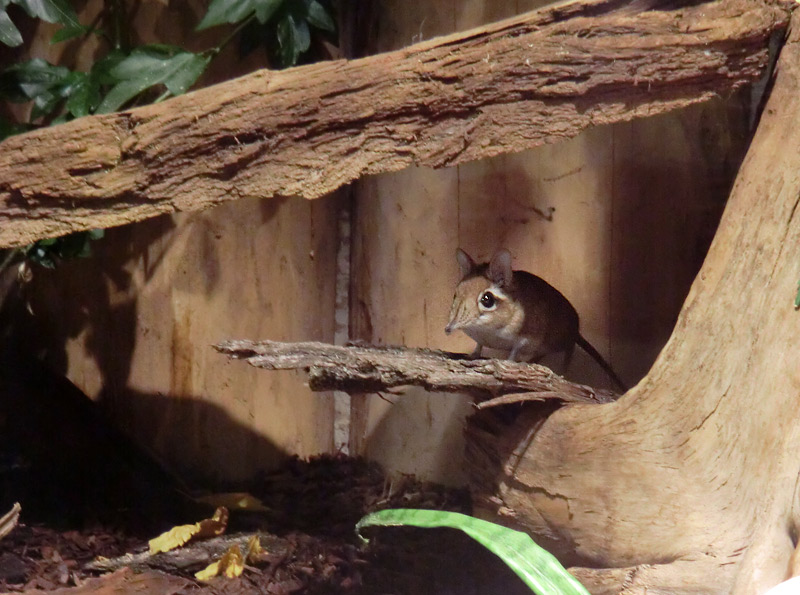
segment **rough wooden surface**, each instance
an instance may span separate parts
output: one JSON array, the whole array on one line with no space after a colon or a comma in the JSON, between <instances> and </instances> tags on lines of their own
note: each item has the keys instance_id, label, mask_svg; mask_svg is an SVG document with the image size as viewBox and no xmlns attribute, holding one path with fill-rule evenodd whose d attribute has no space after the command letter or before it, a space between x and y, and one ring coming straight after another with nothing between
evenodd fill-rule
<instances>
[{"instance_id":1,"label":"rough wooden surface","mask_svg":"<svg viewBox=\"0 0 800 595\"><path fill-rule=\"evenodd\" d=\"M243 359L254 366L271 370L304 369L308 371L310 387L314 390L341 390L355 392L377 392L400 386L420 386L430 391L447 392L471 392L485 397L489 394L532 393L527 398L518 395L519 400L556 399L565 402L596 403L611 402L614 398L612 393L568 382L544 366L493 359L470 360L463 355L428 349L356 345L338 346L315 342L285 343L270 341L254 341L235 340L223 342L215 346L218 351L236 359Z\"/></svg>"},{"instance_id":2,"label":"rough wooden surface","mask_svg":"<svg viewBox=\"0 0 800 595\"><path fill-rule=\"evenodd\" d=\"M276 467L290 454L306 458L334 450L332 399L309 391L301 374L265 374L251 367L234 365L207 346L229 337L334 341L333 296L336 271L337 218L345 199L339 191L317 200L289 199L229 201L213 209L153 218L138 224L111 229L93 248L92 258L67 261L52 271L34 267L33 280L22 289L17 309L3 312L16 328L15 346L25 345L101 405L105 414L175 473L196 482L240 482ZM129 26L136 38L150 42L162 41L197 50L212 45L219 32L194 33L193 28L209 0L180 0L167 3L153 3L131 15ZM27 56L84 67L98 51L94 36L64 44L49 44L55 24L47 31L39 30ZM234 43L213 62L213 71L203 80L218 81L234 72L252 71L262 54L257 51L241 62ZM81 2L80 22L92 22L105 8L104 0ZM286 316L287 296L291 296L292 315ZM3 279L16 280L15 269Z\"/></svg>"},{"instance_id":3,"label":"rough wooden surface","mask_svg":"<svg viewBox=\"0 0 800 595\"><path fill-rule=\"evenodd\" d=\"M796 246L800 244L800 147L800 128L788 124L800 120L800 15L794 14L791 36L778 61L774 86L708 256L688 297L673 334L650 373L619 401L598 407L574 406L560 409L545 419L531 410L500 432L501 423L480 416L470 427L470 470L474 472L475 500L504 521L524 528L571 564L596 569L580 572L594 592L637 593L762 593L785 578L800 524L798 497L800 419L797 414L800 373L797 356L800 317L793 307L798 275ZM500 471L489 477L486 461L500 464Z\"/></svg>"},{"instance_id":4,"label":"rough wooden surface","mask_svg":"<svg viewBox=\"0 0 800 595\"><path fill-rule=\"evenodd\" d=\"M589 0L540 11L385 54L357 60L321 63L279 72L263 71L152 106L115 114L93 116L5 140L0 151L0 246L12 246L81 229L114 226L177 210L197 210L234 198L287 195L316 198L362 175L401 169L415 163L439 167L519 150L570 137L587 127L651 115L699 102L757 79L767 62L769 36L787 25L787 7L759 0L725 0L675 11L613 12L616 2Z\"/></svg>"}]
</instances>

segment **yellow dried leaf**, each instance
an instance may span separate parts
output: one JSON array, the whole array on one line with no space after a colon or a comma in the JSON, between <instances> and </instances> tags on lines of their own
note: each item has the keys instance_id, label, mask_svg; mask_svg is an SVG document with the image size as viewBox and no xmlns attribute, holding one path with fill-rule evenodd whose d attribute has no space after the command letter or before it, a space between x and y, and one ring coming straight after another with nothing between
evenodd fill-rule
<instances>
[{"instance_id":1,"label":"yellow dried leaf","mask_svg":"<svg viewBox=\"0 0 800 595\"><path fill-rule=\"evenodd\" d=\"M230 510L243 510L257 512L269 512L269 508L265 506L259 499L246 492L230 492L226 493L212 494L196 498L198 502L210 505L216 507L225 507Z\"/></svg>"},{"instance_id":2,"label":"yellow dried leaf","mask_svg":"<svg viewBox=\"0 0 800 595\"><path fill-rule=\"evenodd\" d=\"M217 576L223 575L228 578L234 578L239 576L243 573L244 567L244 560L240 549L238 545L233 545L226 551L218 561L214 562L204 569L195 574L196 579L202 581L207 581Z\"/></svg>"},{"instance_id":3,"label":"yellow dried leaf","mask_svg":"<svg viewBox=\"0 0 800 595\"><path fill-rule=\"evenodd\" d=\"M228 578L232 578L240 576L243 572L244 568L244 560L240 549L238 545L234 545L224 554L220 561L221 572Z\"/></svg>"},{"instance_id":4,"label":"yellow dried leaf","mask_svg":"<svg viewBox=\"0 0 800 595\"><path fill-rule=\"evenodd\" d=\"M199 523L188 525L177 526L149 541L149 551L151 555L171 550L183 545L191 539L200 529Z\"/></svg>"},{"instance_id":5,"label":"yellow dried leaf","mask_svg":"<svg viewBox=\"0 0 800 595\"><path fill-rule=\"evenodd\" d=\"M227 526L229 512L223 507L219 507L213 517L194 524L177 526L149 541L149 550L151 555L172 550L185 544L192 539L206 538L222 534Z\"/></svg>"},{"instance_id":6,"label":"yellow dried leaf","mask_svg":"<svg viewBox=\"0 0 800 595\"><path fill-rule=\"evenodd\" d=\"M203 520L199 524L200 529L196 537L199 538L204 538L218 536L225 532L229 518L229 513L226 507L220 506L216 510L212 518Z\"/></svg>"},{"instance_id":7,"label":"yellow dried leaf","mask_svg":"<svg viewBox=\"0 0 800 595\"><path fill-rule=\"evenodd\" d=\"M258 561L258 556L260 556L264 551L260 543L260 539L257 535L253 535L248 542L245 558L247 562L254 563Z\"/></svg>"},{"instance_id":8,"label":"yellow dried leaf","mask_svg":"<svg viewBox=\"0 0 800 595\"><path fill-rule=\"evenodd\" d=\"M195 578L200 581L207 581L219 575L219 571L220 561L216 561L208 565L205 569L204 569L195 573Z\"/></svg>"}]
</instances>

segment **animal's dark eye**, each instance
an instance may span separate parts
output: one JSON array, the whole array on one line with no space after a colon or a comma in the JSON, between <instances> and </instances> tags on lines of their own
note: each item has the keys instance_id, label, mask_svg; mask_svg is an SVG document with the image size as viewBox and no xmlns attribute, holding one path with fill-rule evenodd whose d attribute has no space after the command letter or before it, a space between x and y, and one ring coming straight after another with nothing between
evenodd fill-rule
<instances>
[{"instance_id":1,"label":"animal's dark eye","mask_svg":"<svg viewBox=\"0 0 800 595\"><path fill-rule=\"evenodd\" d=\"M484 308L489 309L494 308L496 301L495 296L491 292L487 291L481 295L480 299L480 303Z\"/></svg>"}]
</instances>

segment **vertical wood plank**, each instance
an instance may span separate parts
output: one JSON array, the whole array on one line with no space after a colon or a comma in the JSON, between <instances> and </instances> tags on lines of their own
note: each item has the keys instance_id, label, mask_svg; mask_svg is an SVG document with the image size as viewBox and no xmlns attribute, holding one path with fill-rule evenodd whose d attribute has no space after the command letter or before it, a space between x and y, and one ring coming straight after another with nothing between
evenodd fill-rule
<instances>
[{"instance_id":1,"label":"vertical wood plank","mask_svg":"<svg viewBox=\"0 0 800 595\"><path fill-rule=\"evenodd\" d=\"M513 155L506 155L439 171L418 168L365 180L358 185L354 235L354 285L352 307L354 337L385 343L400 343L470 351L475 344L462 334L446 338L442 330L458 275L453 251L460 245L479 261L488 260L496 249L506 247L514 254L514 266L542 276L568 297L580 314L582 332L630 385L645 374L669 335L682 302L712 236L746 140L741 124L747 120L734 98L651 119L592 129L573 139ZM415 388L402 396L364 396L353 412L358 426L357 450L383 463L389 470L410 473L452 483L460 483L461 427L468 407L454 396L430 396ZM393 2L384 2L378 35L380 51L397 48L429 35L470 27L544 5L535 1L499 2L440 0L407 12ZM573 380L600 386L612 385L604 372L589 356L578 350L566 375ZM561 357L549 357L544 362L563 374Z\"/></svg>"},{"instance_id":2,"label":"vertical wood plank","mask_svg":"<svg viewBox=\"0 0 800 595\"><path fill-rule=\"evenodd\" d=\"M247 199L201 213L163 218L110 231L91 259L69 263L55 272L38 271L31 289L34 319L42 338L47 336L46 357L106 409L122 427L180 472L198 479L240 480L272 467L288 454L306 456L332 450L333 401L330 395L310 393L302 373L265 373L217 354L210 345L228 338L332 341L334 329L334 270L338 200L336 196L313 201L294 199L260 201Z\"/></svg>"}]
</instances>

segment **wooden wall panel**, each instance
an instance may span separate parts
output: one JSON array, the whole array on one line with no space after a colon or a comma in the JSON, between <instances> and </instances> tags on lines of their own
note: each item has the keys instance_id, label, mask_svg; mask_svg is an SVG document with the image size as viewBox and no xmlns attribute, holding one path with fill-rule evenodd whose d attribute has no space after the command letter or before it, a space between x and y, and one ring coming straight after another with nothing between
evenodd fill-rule
<instances>
[{"instance_id":1,"label":"wooden wall panel","mask_svg":"<svg viewBox=\"0 0 800 595\"><path fill-rule=\"evenodd\" d=\"M594 129L565 142L439 171L416 168L359 182L354 228L353 336L382 343L401 343L469 351L475 345L463 335L448 337L443 332L458 271L453 252L458 245L481 261L503 246L513 251L515 267L535 272L556 286L572 301L581 316L582 332L630 384L643 376L666 340L716 224L745 141L741 126L745 120L734 97L729 104L720 101L652 119ZM354 402L356 451L378 460L391 471L415 474L451 483L463 482L459 464L463 446L460 430L469 408L464 398L412 390L401 396L365 396ZM383 2L378 30L379 50L386 51L418 40L420 30L426 36L446 33L535 8L535 3L442 0L423 4L413 11L402 10L397 2ZM604 386L610 384L604 372L579 349L566 376L573 380ZM543 362L562 372L560 356Z\"/></svg>"},{"instance_id":2,"label":"wooden wall panel","mask_svg":"<svg viewBox=\"0 0 800 595\"><path fill-rule=\"evenodd\" d=\"M303 375L292 372L266 373L218 355L210 346L219 340L235 338L333 341L335 258L338 246L337 218L343 203L338 195L311 202L300 199L241 200L201 213L162 218L109 231L88 260L71 262L54 272L37 269L33 281L25 290L33 315L20 313L18 324L22 338L98 402L122 428L176 470L193 477L238 480L275 466L287 453L305 456L333 450L333 396L309 392ZM146 1L136 4L130 17L137 40L144 42L186 43L194 50L209 48L226 33L222 30L193 32L207 5L207 0ZM28 53L85 69L96 44L48 44L53 27L43 26ZM263 66L262 52L254 52L245 62L237 59L235 43L212 66L203 81L210 83ZM83 18L88 23L103 4L93 0L83 8Z\"/></svg>"},{"instance_id":3,"label":"wooden wall panel","mask_svg":"<svg viewBox=\"0 0 800 595\"><path fill-rule=\"evenodd\" d=\"M27 322L27 331L47 359L96 400L129 433L174 468L192 477L234 480L250 477L257 471L275 466L285 454L309 455L332 450L333 399L329 394L312 394L304 384L304 375L293 372L266 373L217 354L210 345L226 338L333 341L334 287L337 199L330 197L311 202L300 199L244 200L190 216L166 217L109 231L107 240L97 244L93 258L69 263L55 272L38 270L28 291L34 316Z\"/></svg>"}]
</instances>

